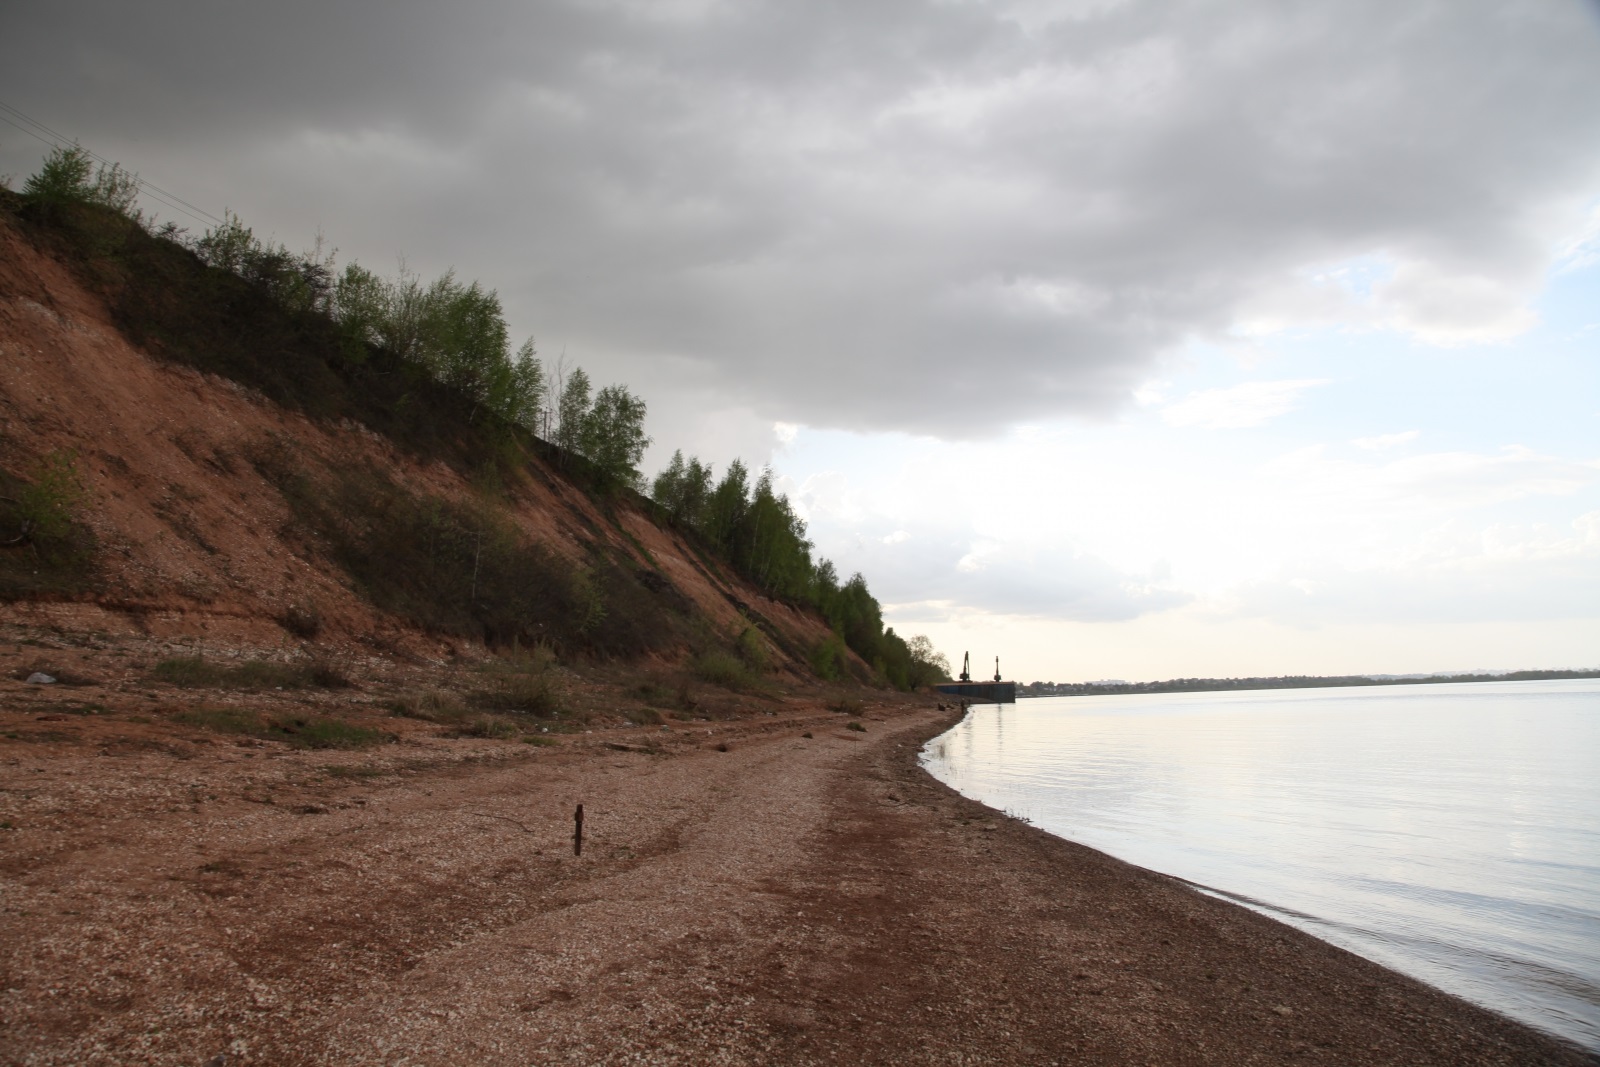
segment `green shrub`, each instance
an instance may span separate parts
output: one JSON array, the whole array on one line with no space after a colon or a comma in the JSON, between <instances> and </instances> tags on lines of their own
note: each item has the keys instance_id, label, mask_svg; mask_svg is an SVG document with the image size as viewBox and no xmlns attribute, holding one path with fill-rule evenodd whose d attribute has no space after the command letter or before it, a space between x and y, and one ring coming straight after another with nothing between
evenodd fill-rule
<instances>
[{"instance_id":1,"label":"green shrub","mask_svg":"<svg viewBox=\"0 0 1600 1067\"><path fill-rule=\"evenodd\" d=\"M294 717L269 720L264 736L270 739L287 741L292 747L316 749L345 749L364 748L392 739L392 736L376 729L354 725L339 719L324 717Z\"/></svg>"},{"instance_id":2,"label":"green shrub","mask_svg":"<svg viewBox=\"0 0 1600 1067\"><path fill-rule=\"evenodd\" d=\"M837 680L845 674L846 654L844 642L837 634L830 634L813 649L810 658L812 669L820 678L830 681Z\"/></svg>"},{"instance_id":3,"label":"green shrub","mask_svg":"<svg viewBox=\"0 0 1600 1067\"><path fill-rule=\"evenodd\" d=\"M466 707L454 694L436 691L426 691L418 693L405 694L388 702L387 706L394 715L438 723L450 723L460 721L468 714Z\"/></svg>"},{"instance_id":4,"label":"green shrub","mask_svg":"<svg viewBox=\"0 0 1600 1067\"><path fill-rule=\"evenodd\" d=\"M528 647L515 642L509 650L502 651L487 668L492 671L538 675L554 670L558 664L558 657L548 643L541 642Z\"/></svg>"},{"instance_id":5,"label":"green shrub","mask_svg":"<svg viewBox=\"0 0 1600 1067\"><path fill-rule=\"evenodd\" d=\"M23 189L23 196L46 203L86 202L93 168L92 159L87 150L75 145L71 148L56 148L48 155L39 172L26 179Z\"/></svg>"},{"instance_id":6,"label":"green shrub","mask_svg":"<svg viewBox=\"0 0 1600 1067\"><path fill-rule=\"evenodd\" d=\"M746 627L739 635L735 643L735 652L747 668L758 674L766 672L771 667L771 656L765 639L755 627Z\"/></svg>"},{"instance_id":7,"label":"green shrub","mask_svg":"<svg viewBox=\"0 0 1600 1067\"><path fill-rule=\"evenodd\" d=\"M644 703L664 707L671 707L676 706L676 691L671 687L652 681L648 681L636 686L633 690L634 695Z\"/></svg>"},{"instance_id":8,"label":"green shrub","mask_svg":"<svg viewBox=\"0 0 1600 1067\"><path fill-rule=\"evenodd\" d=\"M391 735L375 729L354 725L335 718L308 716L265 718L256 712L244 708L191 708L173 716L173 721L219 733L246 735L266 740L283 741L296 748L321 749L343 749L364 748L392 739Z\"/></svg>"},{"instance_id":9,"label":"green shrub","mask_svg":"<svg viewBox=\"0 0 1600 1067\"><path fill-rule=\"evenodd\" d=\"M327 314L331 309L334 286L332 255L322 253L320 237L315 251L297 255L281 244L263 242L230 211L225 211L223 221L188 244L191 249L206 265L233 274L269 296L275 303L291 314Z\"/></svg>"},{"instance_id":10,"label":"green shrub","mask_svg":"<svg viewBox=\"0 0 1600 1067\"><path fill-rule=\"evenodd\" d=\"M238 708L194 708L175 714L172 719L177 723L203 728L214 732L265 736L266 724L258 713Z\"/></svg>"},{"instance_id":11,"label":"green shrub","mask_svg":"<svg viewBox=\"0 0 1600 1067\"><path fill-rule=\"evenodd\" d=\"M44 457L33 469L31 483L19 491L16 501L16 516L21 527L21 536L37 544L50 544L64 541L70 537L74 523L87 495L77 468L75 453L56 451Z\"/></svg>"},{"instance_id":12,"label":"green shrub","mask_svg":"<svg viewBox=\"0 0 1600 1067\"><path fill-rule=\"evenodd\" d=\"M46 455L31 468L26 479L0 469L0 601L41 594L78 592L92 587L95 578L97 549L94 535L79 517L87 496L73 453L58 451Z\"/></svg>"},{"instance_id":13,"label":"green shrub","mask_svg":"<svg viewBox=\"0 0 1600 1067\"><path fill-rule=\"evenodd\" d=\"M475 706L491 710L541 717L552 717L560 713L560 705L551 679L543 674L499 673L488 676L486 687L476 690L470 700Z\"/></svg>"},{"instance_id":14,"label":"green shrub","mask_svg":"<svg viewBox=\"0 0 1600 1067\"><path fill-rule=\"evenodd\" d=\"M452 736L461 737L472 737L494 739L507 739L518 737L522 731L514 722L496 716L478 716L461 723L451 731Z\"/></svg>"},{"instance_id":15,"label":"green shrub","mask_svg":"<svg viewBox=\"0 0 1600 1067\"><path fill-rule=\"evenodd\" d=\"M721 650L710 650L695 657L691 664L691 672L701 680L735 690L749 687L754 681L745 665L733 655Z\"/></svg>"},{"instance_id":16,"label":"green shrub","mask_svg":"<svg viewBox=\"0 0 1600 1067\"><path fill-rule=\"evenodd\" d=\"M560 714L561 708L554 682L555 655L547 645L540 644L528 649L517 648L485 666L481 673L485 684L471 694L472 705L489 710L541 717L553 717Z\"/></svg>"},{"instance_id":17,"label":"green shrub","mask_svg":"<svg viewBox=\"0 0 1600 1067\"><path fill-rule=\"evenodd\" d=\"M134 208L140 183L136 175L113 163L95 166L88 151L75 143L72 147L57 147L49 153L39 171L25 182L22 195L35 203L56 208L69 204L92 204L111 209L129 218L138 219L138 214Z\"/></svg>"},{"instance_id":18,"label":"green shrub","mask_svg":"<svg viewBox=\"0 0 1600 1067\"><path fill-rule=\"evenodd\" d=\"M225 669L219 664L196 657L176 657L160 661L151 669L151 674L158 680L183 688L211 687L220 685L225 675Z\"/></svg>"},{"instance_id":19,"label":"green shrub","mask_svg":"<svg viewBox=\"0 0 1600 1067\"><path fill-rule=\"evenodd\" d=\"M862 732L866 732L865 726L859 722L853 721L846 724L846 728L853 731Z\"/></svg>"},{"instance_id":20,"label":"green shrub","mask_svg":"<svg viewBox=\"0 0 1600 1067\"><path fill-rule=\"evenodd\" d=\"M295 666L268 660L248 660L235 665L223 666L202 663L195 666L203 673L206 666L215 670L214 679L210 684L248 690L304 688L309 682Z\"/></svg>"}]
</instances>

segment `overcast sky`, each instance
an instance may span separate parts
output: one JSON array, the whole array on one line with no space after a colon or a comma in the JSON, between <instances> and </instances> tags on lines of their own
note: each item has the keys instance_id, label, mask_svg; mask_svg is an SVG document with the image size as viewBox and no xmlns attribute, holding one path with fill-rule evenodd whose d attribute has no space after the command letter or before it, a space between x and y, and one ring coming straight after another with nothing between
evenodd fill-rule
<instances>
[{"instance_id":1,"label":"overcast sky","mask_svg":"<svg viewBox=\"0 0 1600 1067\"><path fill-rule=\"evenodd\" d=\"M214 214L231 207L259 231L301 248L320 230L348 261L458 273L498 289L517 333L649 398L658 466L675 445L714 460L770 460L808 516L821 551L865 573L902 632L928 632L950 654L1003 655L1009 673L1037 679L1600 664L1600 6L1584 0L1293 3L1035 2L722 3L711 0L574 0L568 3L10 3L0 8L0 100ZM31 174L45 146L0 124L0 173Z\"/></svg>"}]
</instances>

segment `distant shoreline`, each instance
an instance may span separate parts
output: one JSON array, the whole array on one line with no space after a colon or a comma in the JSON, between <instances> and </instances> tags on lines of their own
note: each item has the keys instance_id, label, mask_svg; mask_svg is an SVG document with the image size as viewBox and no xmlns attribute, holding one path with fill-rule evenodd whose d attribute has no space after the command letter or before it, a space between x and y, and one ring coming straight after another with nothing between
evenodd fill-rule
<instances>
[{"instance_id":1,"label":"distant shoreline","mask_svg":"<svg viewBox=\"0 0 1600 1067\"><path fill-rule=\"evenodd\" d=\"M1449 674L1410 676L1296 676L1229 678L1189 678L1137 683L1035 683L1017 688L1018 699L1063 696L1115 695L1141 693L1202 692L1431 684L1600 678L1600 669L1577 670L1531 670L1489 674Z\"/></svg>"}]
</instances>

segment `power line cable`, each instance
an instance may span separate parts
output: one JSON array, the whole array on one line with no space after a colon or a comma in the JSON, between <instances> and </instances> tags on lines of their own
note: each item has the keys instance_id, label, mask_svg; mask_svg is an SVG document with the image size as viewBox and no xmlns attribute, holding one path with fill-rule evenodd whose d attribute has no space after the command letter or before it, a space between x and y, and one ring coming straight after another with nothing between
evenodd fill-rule
<instances>
[{"instance_id":1,"label":"power line cable","mask_svg":"<svg viewBox=\"0 0 1600 1067\"><path fill-rule=\"evenodd\" d=\"M15 122L3 115L0 115L0 120L46 144L55 147L56 145L55 141L39 134Z\"/></svg>"},{"instance_id":2,"label":"power line cable","mask_svg":"<svg viewBox=\"0 0 1600 1067\"><path fill-rule=\"evenodd\" d=\"M203 224L208 220L221 224L222 220L135 175L135 180L147 196L166 207L195 219ZM0 120L46 144L56 148L64 147L66 143L76 144L31 119L0 101L0 109L11 112L49 135L45 136L0 114ZM107 166L117 165L85 148L85 153Z\"/></svg>"},{"instance_id":3,"label":"power line cable","mask_svg":"<svg viewBox=\"0 0 1600 1067\"><path fill-rule=\"evenodd\" d=\"M178 204L174 203L164 197L161 191L145 182L138 180L144 194L158 203L182 214L188 215L204 225L208 220ZM28 134L53 147L62 146L0 115L0 121ZM205 215L203 209L195 209ZM215 222L214 216L208 216Z\"/></svg>"},{"instance_id":4,"label":"power line cable","mask_svg":"<svg viewBox=\"0 0 1600 1067\"><path fill-rule=\"evenodd\" d=\"M22 125L0 113L0 120L53 147L60 148L70 144L82 147L76 140L68 138L1 100L0 109L28 125ZM161 204L203 223L207 221L221 225L226 221L135 174L135 179L141 190ZM119 166L114 162L85 147L84 152L105 166Z\"/></svg>"},{"instance_id":5,"label":"power line cable","mask_svg":"<svg viewBox=\"0 0 1600 1067\"><path fill-rule=\"evenodd\" d=\"M165 206L203 222L209 220L220 225L224 221L201 208L135 174L134 178L144 192ZM46 140L37 133L19 126L18 128L57 147L62 147L69 143L82 148L77 139L70 139L0 100L0 108L14 115L47 134L54 141ZM117 163L84 147L85 153L105 166L117 166ZM18 124L7 121L14 126Z\"/></svg>"}]
</instances>

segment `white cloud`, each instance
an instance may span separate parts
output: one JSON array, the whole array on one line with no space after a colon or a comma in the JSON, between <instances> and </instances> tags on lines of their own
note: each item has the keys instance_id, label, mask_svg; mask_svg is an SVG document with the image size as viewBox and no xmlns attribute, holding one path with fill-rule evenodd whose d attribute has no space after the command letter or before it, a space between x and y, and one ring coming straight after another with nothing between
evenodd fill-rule
<instances>
[{"instance_id":1,"label":"white cloud","mask_svg":"<svg viewBox=\"0 0 1600 1067\"><path fill-rule=\"evenodd\" d=\"M1458 262L1374 253L1325 266L1311 265L1266 283L1241 300L1233 335L1258 339L1293 328L1318 327L1394 331L1433 346L1446 347L1498 343L1514 338L1537 326L1538 318L1530 305L1539 292L1550 265L1582 262L1582 248L1570 239L1555 250L1535 250L1536 241L1499 260Z\"/></svg>"},{"instance_id":2,"label":"white cloud","mask_svg":"<svg viewBox=\"0 0 1600 1067\"><path fill-rule=\"evenodd\" d=\"M1233 429L1254 427L1287 413L1296 407L1301 395L1309 389L1328 384L1332 379L1300 379L1292 380L1249 382L1227 388L1205 390L1195 393L1162 409L1162 416L1170 425L1210 429Z\"/></svg>"},{"instance_id":3,"label":"white cloud","mask_svg":"<svg viewBox=\"0 0 1600 1067\"><path fill-rule=\"evenodd\" d=\"M826 470L809 475L796 487L789 478L779 479L778 490L787 493L800 518L808 523L829 522L841 525L854 525L864 517L864 505L852 490L849 477L841 471Z\"/></svg>"},{"instance_id":4,"label":"white cloud","mask_svg":"<svg viewBox=\"0 0 1600 1067\"><path fill-rule=\"evenodd\" d=\"M1171 382L1159 380L1147 382L1137 388L1132 395L1135 404L1141 407L1155 407L1166 403Z\"/></svg>"},{"instance_id":5,"label":"white cloud","mask_svg":"<svg viewBox=\"0 0 1600 1067\"><path fill-rule=\"evenodd\" d=\"M1000 553L1002 546L997 542L985 540L974 543L968 552L955 562L955 570L965 574L973 574L987 569L992 558Z\"/></svg>"},{"instance_id":6,"label":"white cloud","mask_svg":"<svg viewBox=\"0 0 1600 1067\"><path fill-rule=\"evenodd\" d=\"M1600 460L1576 461L1543 455L1521 446L1507 446L1496 454L1461 452L1426 453L1391 461L1375 469L1339 472L1334 464L1325 465L1325 484L1342 484L1375 499L1433 506L1474 507L1538 496L1569 496L1600 481ZM1283 469L1292 470L1298 466L1291 461Z\"/></svg>"},{"instance_id":7,"label":"white cloud","mask_svg":"<svg viewBox=\"0 0 1600 1067\"><path fill-rule=\"evenodd\" d=\"M1421 432L1417 429L1389 434L1372 436L1353 439L1351 443L1357 447L1365 450L1376 451L1385 450L1415 440L1421 436Z\"/></svg>"},{"instance_id":8,"label":"white cloud","mask_svg":"<svg viewBox=\"0 0 1600 1067\"><path fill-rule=\"evenodd\" d=\"M1165 610L1192 599L1170 581L1165 564L1138 573L1115 567L1102 558L1065 543L1043 541L1034 532L1018 531L1015 536L996 536L976 530L971 522L952 516L920 516L915 535L889 524L883 515L865 511L849 523L836 523L828 515L811 528L821 553L834 559L842 574L859 570L869 575L873 592L902 619L923 619L979 611L1040 618L1120 620Z\"/></svg>"},{"instance_id":9,"label":"white cloud","mask_svg":"<svg viewBox=\"0 0 1600 1067\"><path fill-rule=\"evenodd\" d=\"M1587 513L1600 486L1600 460L1570 459L1526 448L1413 452L1392 443L1389 448L1298 447L1264 459L1218 434L1173 447L1172 433L1126 422L1094 428L1050 428L987 444L930 443L907 438L867 445L848 435L807 434L808 449L825 443L827 453L848 439L860 458L847 475L836 471L801 483L804 498L831 502L807 512L819 553L833 558L843 572L864 571L877 594L898 611L985 612L1055 619L1129 619L1193 602L1228 618L1254 588L1282 587L1300 598L1292 619L1309 621L1326 604L1334 619L1341 585L1368 581L1363 575L1437 570L1447 555L1469 558L1493 550L1512 589L1514 572L1538 554L1558 551L1521 530L1532 521L1517 516ZM1524 610L1548 593L1567 606L1573 597L1531 574ZM1572 557L1564 567L1595 569L1594 559Z\"/></svg>"},{"instance_id":10,"label":"white cloud","mask_svg":"<svg viewBox=\"0 0 1600 1067\"><path fill-rule=\"evenodd\" d=\"M1379 287L1377 299L1382 323L1435 345L1446 347L1506 341L1534 327L1538 318L1528 304L1543 277L1546 260L1529 257L1522 262L1507 264L1492 273L1464 270L1433 262L1412 262L1399 265L1392 280Z\"/></svg>"},{"instance_id":11,"label":"white cloud","mask_svg":"<svg viewBox=\"0 0 1600 1067\"><path fill-rule=\"evenodd\" d=\"M1240 587L1231 598L1238 614L1263 615L1291 624L1462 622L1594 618L1600 611L1600 512L1587 512L1562 527L1500 525L1474 530L1458 522L1444 524L1417 542L1407 557L1377 566L1345 566L1327 559L1287 565L1278 575Z\"/></svg>"}]
</instances>

